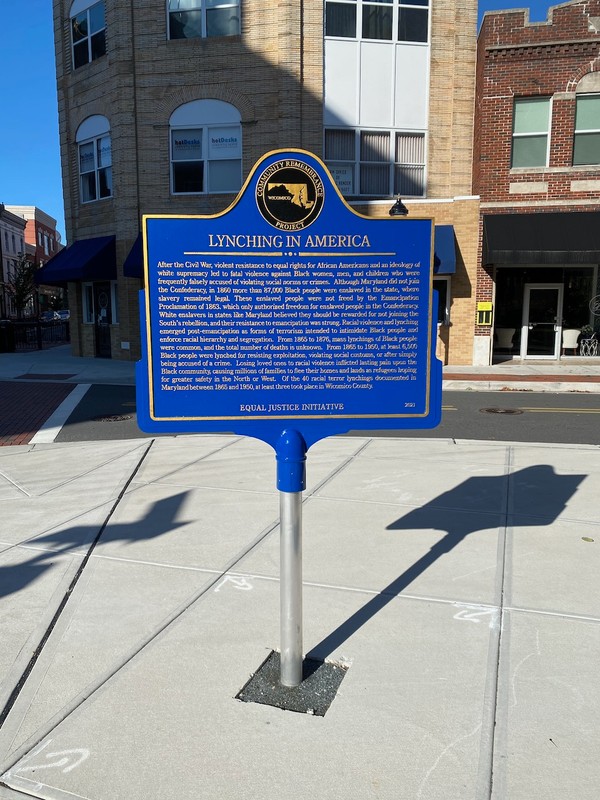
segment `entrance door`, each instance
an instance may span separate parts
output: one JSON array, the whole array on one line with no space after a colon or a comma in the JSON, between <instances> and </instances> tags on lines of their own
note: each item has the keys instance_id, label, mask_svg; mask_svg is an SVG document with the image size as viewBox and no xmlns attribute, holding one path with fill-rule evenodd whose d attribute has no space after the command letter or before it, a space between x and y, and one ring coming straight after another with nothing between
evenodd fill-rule
<instances>
[{"instance_id":1,"label":"entrance door","mask_svg":"<svg viewBox=\"0 0 600 800\"><path fill-rule=\"evenodd\" d=\"M524 295L521 346L521 358L558 359L560 351L562 309L563 299L563 284L525 284Z\"/></svg>"},{"instance_id":2,"label":"entrance door","mask_svg":"<svg viewBox=\"0 0 600 800\"><path fill-rule=\"evenodd\" d=\"M96 354L98 357L111 358L111 347L110 328L112 312L111 311L111 288L110 283L106 282L94 283L95 334L96 336Z\"/></svg>"}]
</instances>

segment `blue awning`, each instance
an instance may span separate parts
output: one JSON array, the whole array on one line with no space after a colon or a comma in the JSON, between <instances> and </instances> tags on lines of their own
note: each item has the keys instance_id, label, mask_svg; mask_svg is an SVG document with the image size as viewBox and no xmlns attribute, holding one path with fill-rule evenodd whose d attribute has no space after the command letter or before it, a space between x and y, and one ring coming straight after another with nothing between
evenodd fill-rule
<instances>
[{"instance_id":1,"label":"blue awning","mask_svg":"<svg viewBox=\"0 0 600 800\"><path fill-rule=\"evenodd\" d=\"M452 225L436 225L434 233L434 274L439 275L447 275L456 273L456 249L455 244L454 229Z\"/></svg>"},{"instance_id":2,"label":"blue awning","mask_svg":"<svg viewBox=\"0 0 600 800\"><path fill-rule=\"evenodd\" d=\"M62 250L35 273L36 284L63 286L70 281L113 280L117 278L115 236L106 236L78 241Z\"/></svg>"},{"instance_id":3,"label":"blue awning","mask_svg":"<svg viewBox=\"0 0 600 800\"><path fill-rule=\"evenodd\" d=\"M142 235L139 233L131 249L124 262L123 272L125 277L138 278L143 278L143 252Z\"/></svg>"}]
</instances>

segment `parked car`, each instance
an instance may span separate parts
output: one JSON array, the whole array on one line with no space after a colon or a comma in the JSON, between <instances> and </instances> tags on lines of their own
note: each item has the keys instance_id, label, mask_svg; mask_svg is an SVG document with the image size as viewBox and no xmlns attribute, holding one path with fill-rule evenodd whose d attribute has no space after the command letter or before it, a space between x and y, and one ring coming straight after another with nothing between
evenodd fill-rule
<instances>
[{"instance_id":1,"label":"parked car","mask_svg":"<svg viewBox=\"0 0 600 800\"><path fill-rule=\"evenodd\" d=\"M41 322L50 322L60 318L55 311L48 310L42 313L39 318Z\"/></svg>"},{"instance_id":2,"label":"parked car","mask_svg":"<svg viewBox=\"0 0 600 800\"><path fill-rule=\"evenodd\" d=\"M70 319L70 310L66 309L63 309L56 312L55 313L57 314L57 318L66 321Z\"/></svg>"}]
</instances>

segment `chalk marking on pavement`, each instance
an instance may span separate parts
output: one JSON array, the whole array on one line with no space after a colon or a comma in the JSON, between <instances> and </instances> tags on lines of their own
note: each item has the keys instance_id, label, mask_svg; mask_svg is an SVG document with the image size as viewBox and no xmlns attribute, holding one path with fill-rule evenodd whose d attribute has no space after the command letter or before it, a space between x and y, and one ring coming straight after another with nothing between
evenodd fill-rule
<instances>
[{"instance_id":1,"label":"chalk marking on pavement","mask_svg":"<svg viewBox=\"0 0 600 800\"><path fill-rule=\"evenodd\" d=\"M461 609L452 617L457 620L463 620L475 623L481 622L481 617L490 617L488 624L489 628L493 629L498 627L499 623L499 608L488 608L484 606L474 606L457 603L455 605Z\"/></svg>"},{"instance_id":2,"label":"chalk marking on pavement","mask_svg":"<svg viewBox=\"0 0 600 800\"><path fill-rule=\"evenodd\" d=\"M54 759L63 757L49 763L41 763L33 764L29 763L44 749L50 745L53 740L49 739L43 745L27 758L22 761L20 766L18 765L5 775L9 776L14 774L18 775L27 772L33 772L44 769L65 767L61 771L65 773L72 771L90 757L90 751L85 748L78 748L54 752L45 754L45 759ZM74 755L74 760L68 757Z\"/></svg>"},{"instance_id":3,"label":"chalk marking on pavement","mask_svg":"<svg viewBox=\"0 0 600 800\"><path fill-rule=\"evenodd\" d=\"M233 584L235 589L248 591L254 588L248 579L244 577L234 577L230 575L226 575L220 583L214 588L213 592L219 592L224 585L229 582Z\"/></svg>"},{"instance_id":4,"label":"chalk marking on pavement","mask_svg":"<svg viewBox=\"0 0 600 800\"><path fill-rule=\"evenodd\" d=\"M43 424L30 441L30 444L53 443L56 439L67 420L76 407L90 388L92 384L77 384L73 390Z\"/></svg>"}]
</instances>

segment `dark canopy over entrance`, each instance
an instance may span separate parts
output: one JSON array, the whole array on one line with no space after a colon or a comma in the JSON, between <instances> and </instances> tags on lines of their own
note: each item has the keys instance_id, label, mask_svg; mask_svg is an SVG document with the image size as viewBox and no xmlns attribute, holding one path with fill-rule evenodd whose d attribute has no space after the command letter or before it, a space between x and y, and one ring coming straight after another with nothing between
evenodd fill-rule
<instances>
[{"instance_id":1,"label":"dark canopy over entrance","mask_svg":"<svg viewBox=\"0 0 600 800\"><path fill-rule=\"evenodd\" d=\"M117 278L115 236L106 236L78 241L62 250L58 254L48 261L46 265L36 272L35 280L38 284L63 286L70 281L113 280Z\"/></svg>"},{"instance_id":2,"label":"dark canopy over entrance","mask_svg":"<svg viewBox=\"0 0 600 800\"><path fill-rule=\"evenodd\" d=\"M584 212L538 212L534 213L485 215L483 222L483 264L591 264L600 263L600 211Z\"/></svg>"}]
</instances>

